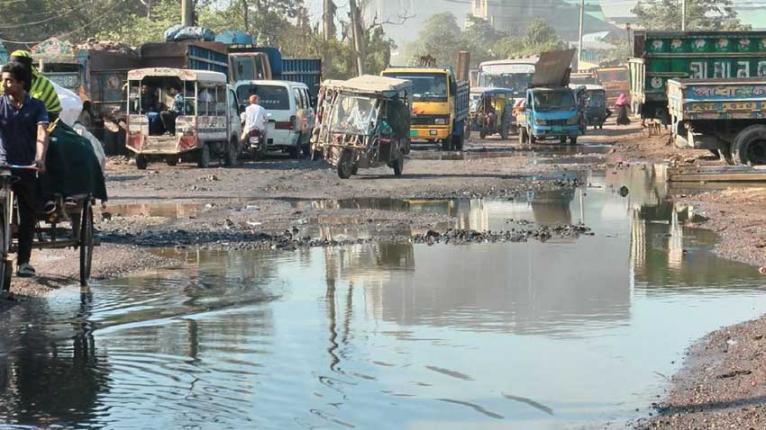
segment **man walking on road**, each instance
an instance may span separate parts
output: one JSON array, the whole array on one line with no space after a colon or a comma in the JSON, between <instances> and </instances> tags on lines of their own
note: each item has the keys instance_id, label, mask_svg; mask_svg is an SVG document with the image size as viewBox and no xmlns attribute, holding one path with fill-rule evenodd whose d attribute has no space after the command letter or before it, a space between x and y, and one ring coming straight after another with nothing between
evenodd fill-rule
<instances>
[{"instance_id":1,"label":"man walking on road","mask_svg":"<svg viewBox=\"0 0 766 430\"><path fill-rule=\"evenodd\" d=\"M4 93L0 98L0 163L5 164L27 166L34 165L40 173L45 173L45 162L48 145L48 128L49 120L48 113L43 102L30 96L26 90L30 76L24 66L14 61L2 67L0 76ZM12 173L19 180L11 186L18 199L19 217L17 276L30 277L35 276L35 270L30 264L32 246L37 210L41 203L39 179L36 172L24 169Z\"/></svg>"}]
</instances>

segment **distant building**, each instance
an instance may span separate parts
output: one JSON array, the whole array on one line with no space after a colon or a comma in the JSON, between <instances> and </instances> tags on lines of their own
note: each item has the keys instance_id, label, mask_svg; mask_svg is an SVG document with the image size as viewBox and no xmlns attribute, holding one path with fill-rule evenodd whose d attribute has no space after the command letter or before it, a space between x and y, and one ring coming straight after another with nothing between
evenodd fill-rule
<instances>
[{"instance_id":1,"label":"distant building","mask_svg":"<svg viewBox=\"0 0 766 430\"><path fill-rule=\"evenodd\" d=\"M510 0L471 0L471 14L476 17L481 18L492 24L495 29L513 34L523 34L531 21L536 18L542 19L552 26L564 40L576 40L579 32L579 1L567 0L538 0L532 1ZM588 0L586 4L586 13L584 19L584 28L586 33L610 31L616 28L605 21L598 5L594 0Z\"/></svg>"}]
</instances>

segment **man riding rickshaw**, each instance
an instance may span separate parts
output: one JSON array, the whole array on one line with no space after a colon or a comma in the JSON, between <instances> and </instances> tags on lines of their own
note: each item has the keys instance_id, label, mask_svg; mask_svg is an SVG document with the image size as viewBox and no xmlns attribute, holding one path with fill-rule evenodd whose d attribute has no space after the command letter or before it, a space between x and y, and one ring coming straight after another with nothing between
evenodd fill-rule
<instances>
[{"instance_id":1,"label":"man riding rickshaw","mask_svg":"<svg viewBox=\"0 0 766 430\"><path fill-rule=\"evenodd\" d=\"M513 131L514 126L514 119L512 110L514 102L514 90L506 88L472 88L471 93L472 106L469 119L472 131L479 131L481 139L489 135L499 134L503 140L507 139L509 134Z\"/></svg>"},{"instance_id":2,"label":"man riding rickshaw","mask_svg":"<svg viewBox=\"0 0 766 430\"><path fill-rule=\"evenodd\" d=\"M17 276L34 277L37 271L30 265L31 248L59 248L72 247L80 249L80 282L85 285L89 277L94 242L92 205L97 197L103 201L107 198L102 168L90 141L81 136L59 118L52 122L47 108L52 109L50 116L57 117L62 108L57 94L47 92L53 85L44 77L36 72L19 52L14 52L10 63L3 66L2 75L3 94L0 98L0 114L4 118L0 123L0 291L7 291L10 286L12 264L9 255L14 239L17 239ZM71 225L71 234L62 233L61 224Z\"/></svg>"}]
</instances>

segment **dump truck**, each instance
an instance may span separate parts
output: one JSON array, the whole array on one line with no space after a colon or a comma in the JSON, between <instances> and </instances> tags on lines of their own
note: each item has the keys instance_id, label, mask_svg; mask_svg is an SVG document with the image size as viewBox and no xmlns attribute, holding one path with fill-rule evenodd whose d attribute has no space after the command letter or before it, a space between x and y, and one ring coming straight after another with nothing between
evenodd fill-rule
<instances>
[{"instance_id":1,"label":"dump truck","mask_svg":"<svg viewBox=\"0 0 766 430\"><path fill-rule=\"evenodd\" d=\"M718 154L730 164L757 165L766 164L766 87L766 77L757 78L742 78L705 80L701 79L672 79L667 82L672 137L676 146L703 149L708 149Z\"/></svg>"},{"instance_id":2,"label":"dump truck","mask_svg":"<svg viewBox=\"0 0 766 430\"><path fill-rule=\"evenodd\" d=\"M440 143L443 150L462 150L465 142L468 126L468 120L470 89L467 81L458 81L450 68L392 67L383 71L382 76L407 80L413 82L413 99L411 125L411 139L415 140Z\"/></svg>"},{"instance_id":3,"label":"dump truck","mask_svg":"<svg viewBox=\"0 0 766 430\"><path fill-rule=\"evenodd\" d=\"M568 138L571 144L576 144L578 136L582 135L581 120L581 111L575 94L575 90L569 87L571 70L570 66L574 55L575 50L544 52L535 67L535 72L530 87L526 91L523 108L516 116L520 144L533 144L541 140L550 139L559 140L564 144Z\"/></svg>"},{"instance_id":4,"label":"dump truck","mask_svg":"<svg viewBox=\"0 0 766 430\"><path fill-rule=\"evenodd\" d=\"M655 32L637 31L633 39L633 57L629 61L631 108L643 118L651 118L660 120L665 124L670 124L671 120L668 108L667 83L669 79L692 79L696 80L745 78L766 76L766 31L738 32Z\"/></svg>"}]
</instances>

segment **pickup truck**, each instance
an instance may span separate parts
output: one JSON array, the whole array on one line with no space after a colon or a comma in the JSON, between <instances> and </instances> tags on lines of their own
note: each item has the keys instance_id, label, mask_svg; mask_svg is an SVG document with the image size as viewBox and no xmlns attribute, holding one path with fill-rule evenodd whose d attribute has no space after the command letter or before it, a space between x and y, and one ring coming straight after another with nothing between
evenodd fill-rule
<instances>
[{"instance_id":1,"label":"pickup truck","mask_svg":"<svg viewBox=\"0 0 766 430\"><path fill-rule=\"evenodd\" d=\"M571 144L576 144L578 136L582 134L580 107L575 96L575 91L568 87L571 63L575 50L544 52L535 67L535 74L532 81L531 87L527 89L523 106L518 113L516 119L520 143L524 144L528 143L532 144L540 140L551 139L557 139L564 144L568 138Z\"/></svg>"},{"instance_id":2,"label":"pickup truck","mask_svg":"<svg viewBox=\"0 0 766 430\"><path fill-rule=\"evenodd\" d=\"M718 154L731 164L741 164L756 165L766 164L766 78L742 78L709 80L691 79L674 79L667 81L667 93L671 123L671 133L676 146L708 149Z\"/></svg>"}]
</instances>

